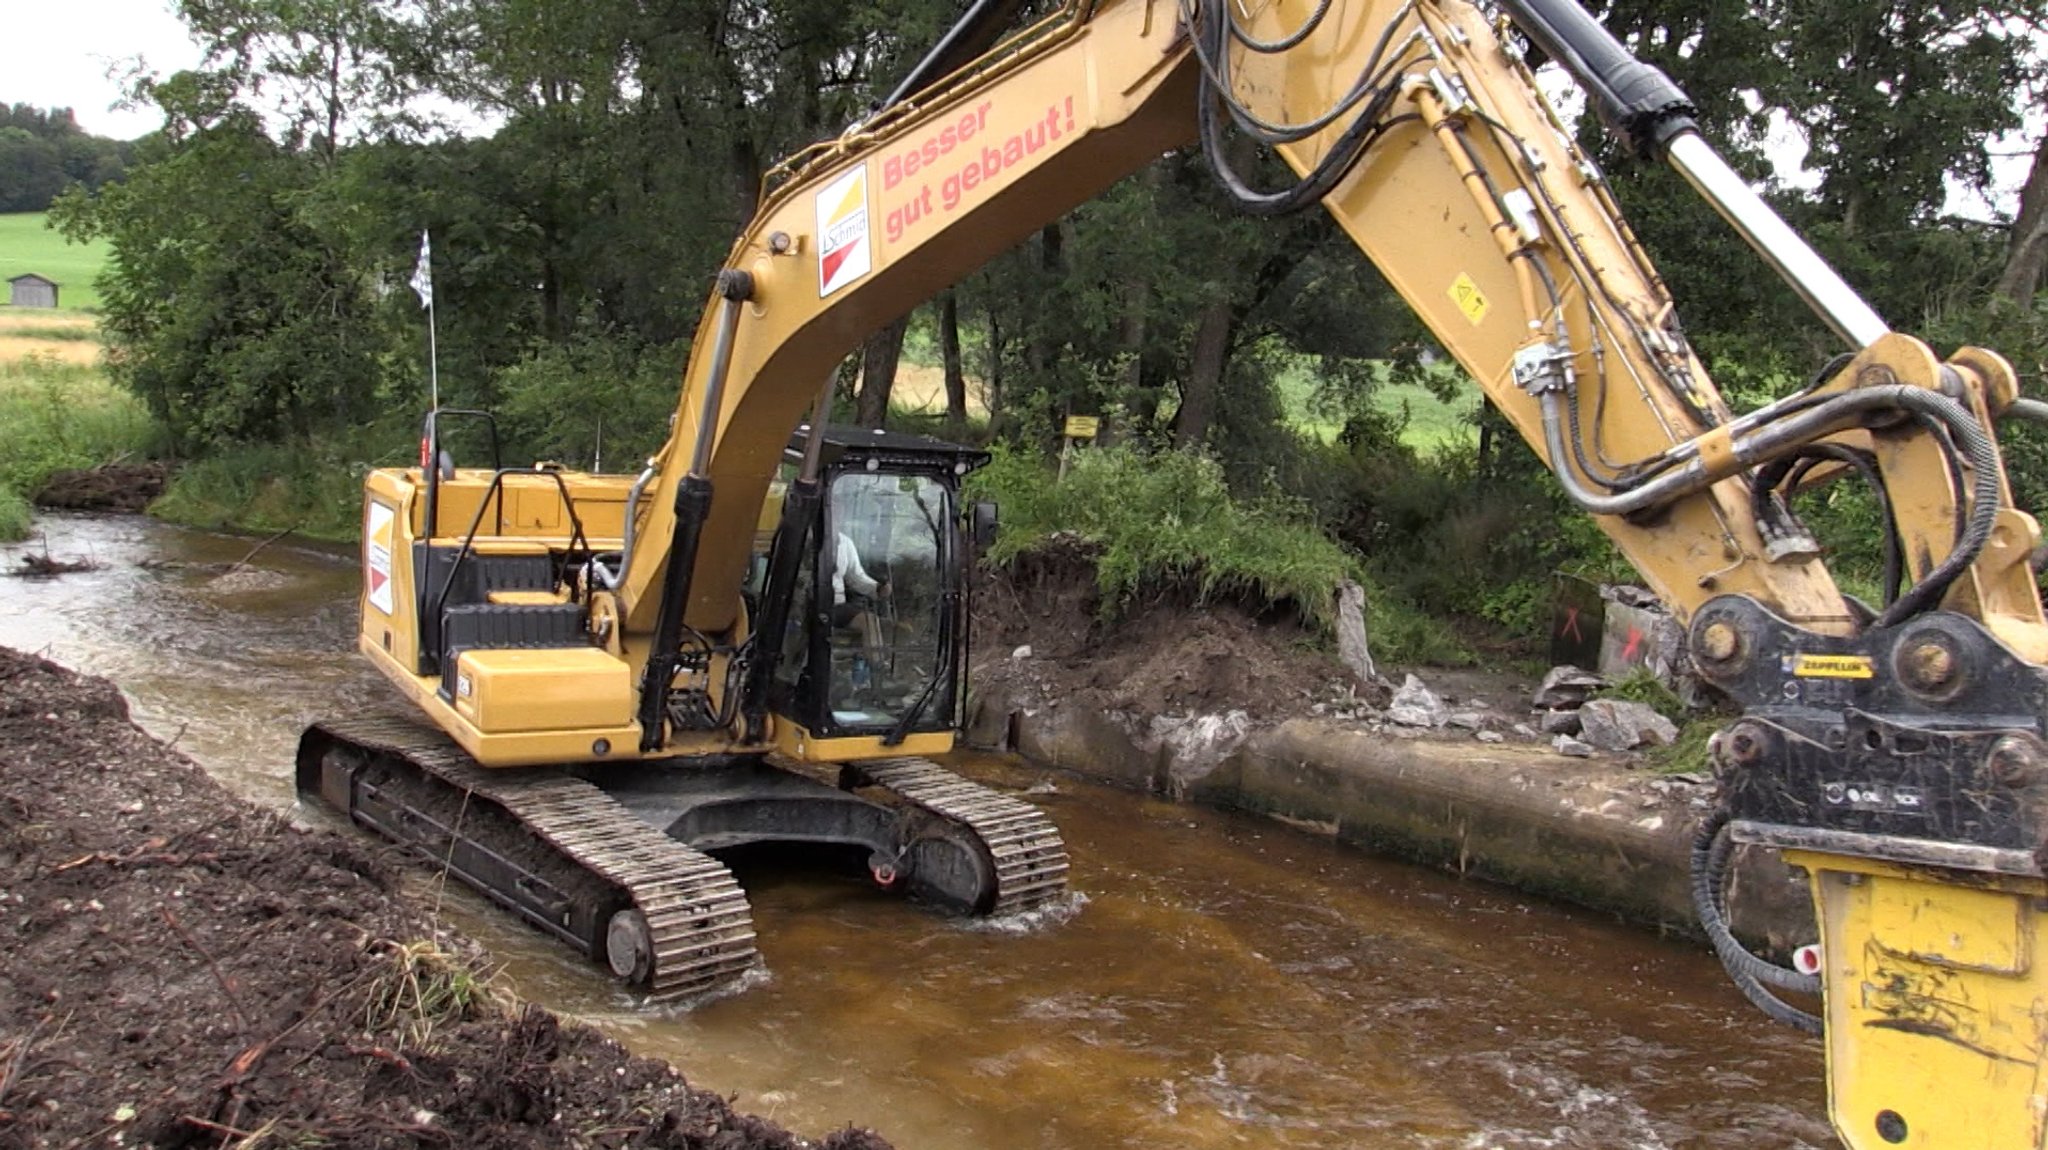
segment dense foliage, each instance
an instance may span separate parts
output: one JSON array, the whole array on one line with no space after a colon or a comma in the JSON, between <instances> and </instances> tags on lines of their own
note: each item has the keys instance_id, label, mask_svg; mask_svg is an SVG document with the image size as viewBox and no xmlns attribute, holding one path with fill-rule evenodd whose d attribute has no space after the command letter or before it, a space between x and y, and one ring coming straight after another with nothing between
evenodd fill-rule
<instances>
[{"instance_id":1,"label":"dense foliage","mask_svg":"<svg viewBox=\"0 0 2048 1150\"><path fill-rule=\"evenodd\" d=\"M132 144L87 134L76 123L70 108L43 109L27 104L0 105L0 213L45 211L59 194L75 184L92 191L118 179L132 158Z\"/></svg>"},{"instance_id":2,"label":"dense foliage","mask_svg":"<svg viewBox=\"0 0 2048 1150\"><path fill-rule=\"evenodd\" d=\"M426 394L424 318L407 288L422 227L433 229L443 400L500 410L519 454L620 467L659 440L705 291L775 160L858 119L956 14L956 0L667 0L654 4L380 0L182 0L180 13L206 50L206 67L142 85L168 119L127 181L65 198L55 214L70 234L112 241L105 319L117 378L145 400L184 452L366 461L402 448ZM1011 522L1105 534L1104 587L1115 597L1154 577L1320 603L1308 584L1363 569L1386 594L1431 611L1532 631L1556 569L1620 574L1614 555L1502 426L1424 450L1376 394L1390 382L1458 389L1409 311L1319 213L1256 222L1229 209L1197 152L1165 155L876 337L841 374L846 410L883 421L902 347L944 370L948 430L1013 444L1002 467L1040 476L1067 414L1102 415L1105 445L1058 487L1014 482ZM1604 19L1699 97L1702 126L1740 163L1766 176L1773 132L1805 141L1805 179L1767 190L1887 315L1945 345L1984 339L2008 352L2037 391L2048 334L2033 294L2048 254L2048 172L2039 164L2013 220L1968 221L1943 214L1960 190L1981 189L2040 86L2031 0L2015 5L1614 0ZM1585 125L1621 199L1675 289L1688 330L1733 399L1754 404L1797 387L1832 348L1822 328L1675 176L1614 154ZM1868 506L1832 493L1809 509L1851 567L1874 563ZM2011 454L2023 498L2048 496L2048 446L2018 439ZM1106 483L1148 533L1110 543ZM1258 538L1259 574L1232 558L1254 522L1301 534ZM1307 411L1287 386L1308 375Z\"/></svg>"}]
</instances>

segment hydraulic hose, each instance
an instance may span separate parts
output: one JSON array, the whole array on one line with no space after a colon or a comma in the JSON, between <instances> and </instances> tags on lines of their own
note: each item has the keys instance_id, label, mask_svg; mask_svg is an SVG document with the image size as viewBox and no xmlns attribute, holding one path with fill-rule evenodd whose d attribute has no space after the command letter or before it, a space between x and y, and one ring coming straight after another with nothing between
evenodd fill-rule
<instances>
[{"instance_id":1,"label":"hydraulic hose","mask_svg":"<svg viewBox=\"0 0 2048 1150\"><path fill-rule=\"evenodd\" d=\"M1748 951L1729 929L1722 904L1725 873L1734 843L1728 833L1729 813L1720 809L1700 827L1691 849L1691 888L1695 909L1717 957L1744 997L1774 1020L1815 1035L1824 1030L1821 1017L1789 1005L1772 993L1770 987L1813 996L1822 993L1821 979L1776 965Z\"/></svg>"},{"instance_id":2,"label":"hydraulic hose","mask_svg":"<svg viewBox=\"0 0 2048 1150\"><path fill-rule=\"evenodd\" d=\"M1987 544L2001 504L2000 475L1995 445L1973 416L1955 400L1926 389L1904 385L1886 385L1843 393L1790 413L1732 440L1732 457L1751 467L1797 450L1829 434L1858 424L1863 416L1874 411L1901 411L1933 419L1949 432L1974 472L1968 522L1948 557L1882 613L1875 625L1886 627L1932 607ZM1595 515L1630 515L1699 491L1719 478L1708 472L1695 446L1683 446L1678 450L1692 452L1685 462L1640 485L1606 496L1590 490L1570 466L1563 392L1552 389L1539 395L1545 444L1553 472L1574 504Z\"/></svg>"}]
</instances>

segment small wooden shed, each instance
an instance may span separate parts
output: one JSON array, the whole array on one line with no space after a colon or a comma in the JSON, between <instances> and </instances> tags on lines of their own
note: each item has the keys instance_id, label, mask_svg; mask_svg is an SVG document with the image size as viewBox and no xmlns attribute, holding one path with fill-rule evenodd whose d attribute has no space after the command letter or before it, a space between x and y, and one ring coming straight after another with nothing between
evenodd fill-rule
<instances>
[{"instance_id":1,"label":"small wooden shed","mask_svg":"<svg viewBox=\"0 0 2048 1150\"><path fill-rule=\"evenodd\" d=\"M58 282L37 274L30 273L11 278L8 282L10 287L10 304L17 307L40 308L58 308L59 286Z\"/></svg>"}]
</instances>

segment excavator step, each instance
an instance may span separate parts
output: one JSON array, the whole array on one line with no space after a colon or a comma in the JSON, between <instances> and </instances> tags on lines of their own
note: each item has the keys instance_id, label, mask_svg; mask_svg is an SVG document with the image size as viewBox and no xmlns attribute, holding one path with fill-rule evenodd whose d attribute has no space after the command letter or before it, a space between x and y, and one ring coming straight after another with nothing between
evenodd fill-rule
<instances>
[{"instance_id":1,"label":"excavator step","mask_svg":"<svg viewBox=\"0 0 2048 1150\"><path fill-rule=\"evenodd\" d=\"M442 732L400 718L320 723L303 735L298 760L298 787L440 865L495 900L567 940L656 998L694 995L726 985L760 964L748 899L724 864L649 827L593 784L551 767L485 771Z\"/></svg>"}]
</instances>

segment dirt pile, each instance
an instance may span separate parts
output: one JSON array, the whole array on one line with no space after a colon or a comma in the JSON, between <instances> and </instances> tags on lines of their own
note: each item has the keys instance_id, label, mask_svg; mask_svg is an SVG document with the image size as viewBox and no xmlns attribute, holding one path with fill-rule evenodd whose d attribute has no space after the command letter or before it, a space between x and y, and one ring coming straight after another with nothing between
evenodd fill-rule
<instances>
[{"instance_id":1,"label":"dirt pile","mask_svg":"<svg viewBox=\"0 0 2048 1150\"><path fill-rule=\"evenodd\" d=\"M438 933L395 894L392 864L379 846L303 828L232 798L197 766L136 729L112 685L0 647L0 921L10 942L0 953L0 1148L98 1144L170 1147L231 1145L792 1148L811 1144L691 1087L667 1065L635 1057L598 1033L499 999L478 976L483 957L467 942ZM871 1132L846 1129L821 1142L838 1150L886 1148Z\"/></svg>"},{"instance_id":2,"label":"dirt pile","mask_svg":"<svg viewBox=\"0 0 2048 1150\"><path fill-rule=\"evenodd\" d=\"M1054 703L1141 717L1244 713L1256 725L1312 716L1379 724L1399 737L1473 738L1475 724L1417 728L1384 722L1393 693L1386 685L1363 683L1331 653L1329 641L1312 633L1290 609L1263 606L1219 594L1202 600L1183 587L1128 605L1112 622L1102 620L1093 549L1077 540L1066 540L1023 554L1004 570L981 570L974 597L974 679L977 689L1025 707ZM1536 736L1512 730L1529 719L1532 682L1520 675L1427 667L1417 672L1439 700L1457 714L1478 716L1477 726L1523 742ZM1401 669L1381 667L1395 685L1405 677Z\"/></svg>"},{"instance_id":3,"label":"dirt pile","mask_svg":"<svg viewBox=\"0 0 2048 1150\"><path fill-rule=\"evenodd\" d=\"M1311 635L1285 610L1260 611L1222 596L1197 604L1192 593L1178 589L1129 606L1111 623L1102 620L1092 551L1076 540L1027 552L1002 572L983 571L975 591L975 682L985 689L998 687L1017 701L1060 699L1100 710L1149 715L1178 715L1243 710L1257 722L1310 713L1314 707L1375 695L1332 657L1318 649Z\"/></svg>"}]
</instances>

